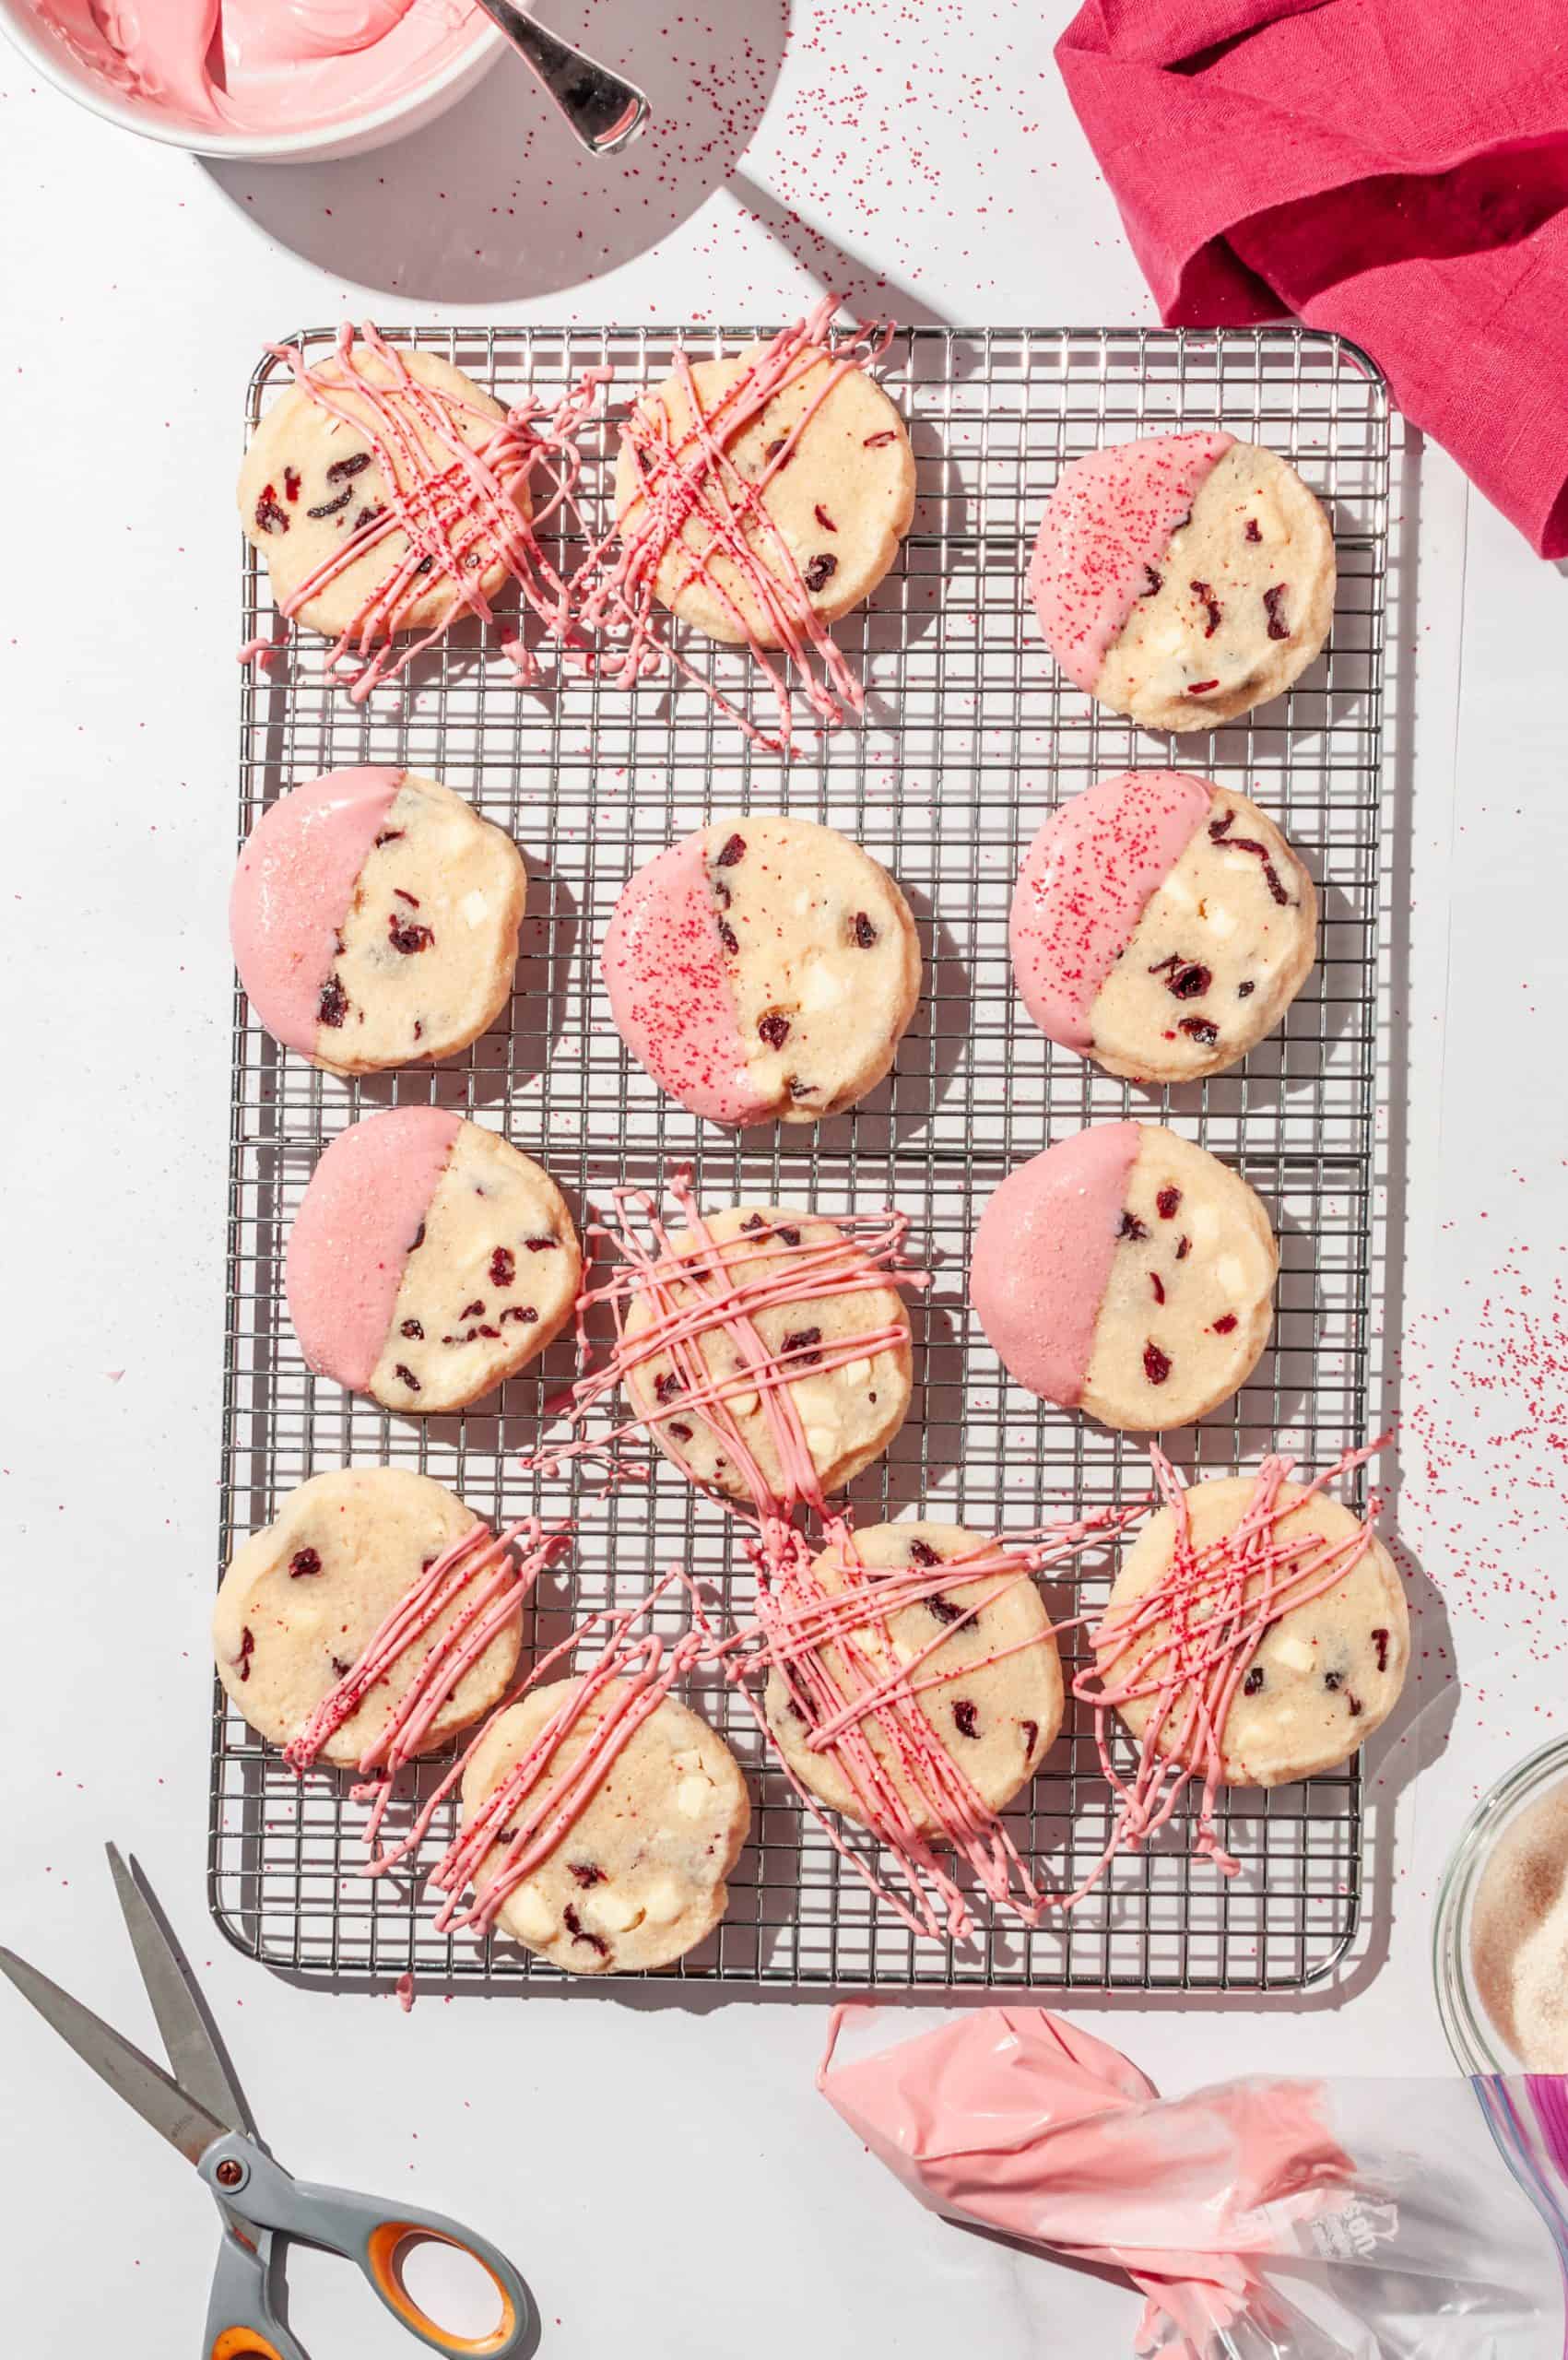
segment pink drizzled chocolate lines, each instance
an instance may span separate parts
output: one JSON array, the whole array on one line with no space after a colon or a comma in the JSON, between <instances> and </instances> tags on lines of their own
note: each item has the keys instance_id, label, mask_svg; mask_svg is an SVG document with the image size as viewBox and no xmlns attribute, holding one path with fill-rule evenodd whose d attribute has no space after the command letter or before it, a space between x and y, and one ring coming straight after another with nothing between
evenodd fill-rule
<instances>
[{"instance_id":1,"label":"pink drizzled chocolate lines","mask_svg":"<svg viewBox=\"0 0 1568 2360\"><path fill-rule=\"evenodd\" d=\"M1118 1853L1138 1846L1171 1818L1184 1791L1196 1778L1201 1786L1194 1848L1229 1876L1239 1865L1223 1850L1213 1814L1223 1771L1223 1732L1229 1710L1266 1631L1284 1613L1323 1594L1338 1583L1368 1550L1377 1501L1350 1540L1335 1543L1313 1532L1283 1543L1275 1536L1278 1524L1309 1497L1373 1458L1391 1438L1386 1434L1367 1447L1347 1452L1282 1504L1279 1495L1296 1462L1273 1454L1260 1466L1247 1507L1234 1526L1200 1552L1192 1546L1185 1488L1164 1454L1149 1448L1157 1481L1174 1523L1173 1560L1165 1577L1121 1609L1108 1609L1093 1635L1095 1664L1074 1679L1073 1694L1092 1705L1100 1763L1119 1800L1112 1834L1100 1861L1064 1904L1072 1907L1097 1885ZM1106 1733L1110 1710L1137 1699L1152 1705L1130 1783L1114 1767ZM1170 1635L1157 1645L1141 1646L1162 1622Z\"/></svg>"},{"instance_id":2,"label":"pink drizzled chocolate lines","mask_svg":"<svg viewBox=\"0 0 1568 2360\"><path fill-rule=\"evenodd\" d=\"M656 1421L666 1437L672 1430L658 1411L677 1398L672 1392L648 1412L637 1410L602 1439L587 1440L584 1430L594 1410L635 1370L668 1359L678 1385L681 1422L702 1425L729 1461L763 1516L784 1516L798 1504L827 1514L814 1461L788 1387L808 1367L823 1374L907 1342L907 1328L890 1323L830 1343L817 1339L772 1351L754 1324L760 1310L894 1285L920 1288L930 1280L903 1256L909 1223L902 1214L833 1219L816 1213L802 1224L757 1213L738 1236L719 1246L697 1206L688 1171L677 1167L666 1185L690 1239L681 1246L651 1194L636 1187L616 1188L611 1221L588 1225L589 1241L605 1241L619 1256L619 1266L600 1286L585 1281L577 1307L577 1333L585 1373L553 1409L564 1412L575 1433L565 1446L545 1446L527 1464L547 1472L564 1458L607 1455L618 1441ZM782 1471L782 1497L756 1461L731 1405L737 1397L758 1395ZM601 1304L610 1311L616 1341L595 1366L586 1331L590 1311ZM715 1379L700 1347L703 1337L725 1335L740 1363L732 1374ZM627 1314L635 1300L653 1315L635 1334L627 1333ZM769 1271L748 1268L766 1258L774 1261Z\"/></svg>"},{"instance_id":3,"label":"pink drizzled chocolate lines","mask_svg":"<svg viewBox=\"0 0 1568 2360\"><path fill-rule=\"evenodd\" d=\"M673 596L701 579L760 667L773 691L778 735L772 740L741 720L749 736L783 753L793 751L793 711L789 680L760 639L749 608L754 606L783 656L795 666L801 693L824 727L834 728L865 702L860 683L816 613L811 597L836 570L836 560L816 556L802 571L761 496L768 483L792 458L805 430L842 379L879 359L892 336L890 328L864 330L855 339L830 348L828 339L838 300L829 295L803 320L773 338L705 411L687 355L678 352L675 370L690 421L676 441L664 405L647 399L631 408L623 430L637 457L640 502L613 533L590 549L572 584L581 619L589 629L612 618L627 626L626 646L607 667L631 679L677 658L653 622L656 577L672 557L683 570ZM785 436L770 444L759 477L748 478L730 457L728 445L778 395L819 368L826 355L830 362L807 410ZM722 557L740 578L749 603L736 601L714 564ZM764 564L756 543L775 561Z\"/></svg>"},{"instance_id":4,"label":"pink drizzled chocolate lines","mask_svg":"<svg viewBox=\"0 0 1568 2360\"><path fill-rule=\"evenodd\" d=\"M641 1628L666 1592L678 1582L694 1597L683 1570L674 1566L645 1596L623 1611L593 1614L537 1664L517 1694L526 1694L590 1634L602 1627L606 1640L600 1656L551 1714L532 1741L443 1854L429 1879L431 1888L447 1895L434 1919L437 1931L468 1929L488 1932L507 1898L562 1842L606 1780L615 1761L644 1722L708 1649L707 1626L693 1627L672 1644L656 1633ZM588 1741L545 1796L536 1791L560 1745L592 1706L595 1718ZM458 1905L488 1852L501 1844L505 1853L482 1892L464 1909ZM478 1741L477 1738L442 1787L443 1793L455 1784ZM419 1833L430 1823L428 1805Z\"/></svg>"},{"instance_id":5,"label":"pink drizzled chocolate lines","mask_svg":"<svg viewBox=\"0 0 1568 2360\"><path fill-rule=\"evenodd\" d=\"M353 1790L357 1799L373 1799L365 1840L372 1854L396 1773L419 1751L432 1725L471 1668L514 1618L540 1572L565 1543L565 1528L548 1528L532 1516L496 1533L477 1523L427 1564L419 1581L379 1623L360 1655L317 1705L300 1735L284 1749L284 1760L300 1775L314 1764L324 1747L439 1618L455 1606L451 1622L432 1643L381 1732L368 1742L357 1764L362 1774L376 1774L371 1785Z\"/></svg>"},{"instance_id":6,"label":"pink drizzled chocolate lines","mask_svg":"<svg viewBox=\"0 0 1568 2360\"><path fill-rule=\"evenodd\" d=\"M819 557L802 573L759 495L794 454L804 429L844 375L874 365L891 341L891 327L868 326L843 343L829 345L837 299L831 296L768 346L704 414L684 354L676 362L694 422L678 442L671 442L663 412L645 401L626 420L643 480L642 515L600 536L589 526L576 494L583 464L577 437L600 408L611 369L591 368L551 411L525 394L501 420L417 378L371 324L359 331L364 347L386 365L391 382L377 385L357 364L353 326L339 327L334 357L371 415L371 426L336 398L345 391L293 347L269 347L310 400L370 443L389 494L385 505L361 508L342 545L279 606L287 620L351 564L402 530L410 545L402 563L364 601L327 657L329 667L360 663L344 683L356 702L399 675L466 610L488 625L497 620L482 581L499 565L516 584L566 664L629 684L666 667L698 687L747 737L772 752L794 750L791 682L711 571L717 555L729 559L796 672L796 685L822 726L834 727L865 702L859 681L816 614L809 593L827 580ZM672 547L715 590L767 677L779 717L775 735L760 730L668 641L654 619L654 580ZM724 446L773 398L828 358L831 363L806 415L772 444L756 482L741 477ZM560 513L587 547L574 574L563 580L542 552L538 530ZM435 583L451 593L436 621L395 658L391 643ZM500 644L523 680L537 678L538 666L514 631L503 631ZM527 520L514 504L519 486L532 478L551 487ZM460 417L482 417L490 431L476 450L457 429ZM761 563L744 526L749 521L779 561L779 572ZM683 541L681 526L695 516L708 537L694 549ZM265 658L273 644L257 638L241 651L242 661ZM439 454L434 461L412 421L425 428Z\"/></svg>"},{"instance_id":7,"label":"pink drizzled chocolate lines","mask_svg":"<svg viewBox=\"0 0 1568 2360\"><path fill-rule=\"evenodd\" d=\"M859 1559L848 1522L834 1516L827 1527L830 1548L851 1579L830 1591L815 1577L809 1545L793 1527L765 1528L755 1549L760 1577L755 1623L736 1635L749 1653L745 1667L778 1671L811 1752L831 1752L865 1821L891 1863L892 1883L845 1840L835 1820L790 1766L760 1709L757 1717L797 1797L856 1874L916 1934L966 1941L974 1929L971 1906L942 1853L957 1855L992 1902L1034 1925L1052 1898L1039 1887L1004 1825L942 1744L918 1698L1051 1639L1044 1631L946 1668L935 1660L958 1632L974 1623L1010 1587L1074 1554L1106 1529L1120 1529L1140 1512L1106 1509L1041 1531L1006 1547L990 1542L957 1557L873 1573ZM905 1661L893 1652L889 1618L909 1605L939 1602L946 1609L932 1637ZM881 1638L886 1670L871 1666L850 1634L870 1629ZM943 1594L955 1586L986 1585L979 1597L958 1608Z\"/></svg>"},{"instance_id":8,"label":"pink drizzled chocolate lines","mask_svg":"<svg viewBox=\"0 0 1568 2360\"><path fill-rule=\"evenodd\" d=\"M354 328L347 323L338 331L334 358L347 383L336 384L295 347L268 347L274 357L289 364L300 392L371 447L336 465L344 468L376 458L387 494L386 504L362 508L346 539L279 606L289 620L344 571L401 530L410 545L398 567L368 595L328 655L328 669L359 661L345 684L355 702L362 702L381 680L395 678L466 610L488 625L497 620L482 582L499 566L513 579L548 628L564 631L570 625L568 591L540 549L536 532L571 496L582 466L574 440L609 376L607 368L592 369L548 417L533 395L525 395L499 421L444 387L425 384L370 323L359 331L363 344L389 373L380 384L358 364ZM434 584L451 594L433 624L395 659L391 644ZM516 506L516 494L537 467L554 488L526 520ZM536 670L514 631L503 631L500 645L525 679ZM477 449L460 431L460 420L478 418L489 431ZM369 422L341 399L349 390L369 412Z\"/></svg>"}]
</instances>

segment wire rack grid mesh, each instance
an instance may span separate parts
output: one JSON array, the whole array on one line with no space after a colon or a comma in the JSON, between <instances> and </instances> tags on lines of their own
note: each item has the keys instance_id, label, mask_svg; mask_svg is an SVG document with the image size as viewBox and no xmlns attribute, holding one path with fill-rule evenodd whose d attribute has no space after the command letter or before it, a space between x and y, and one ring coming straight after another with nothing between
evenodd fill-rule
<instances>
[{"instance_id":1,"label":"wire rack grid mesh","mask_svg":"<svg viewBox=\"0 0 1568 2360\"><path fill-rule=\"evenodd\" d=\"M283 1253L293 1212L323 1146L359 1115L410 1102L454 1106L538 1155L582 1213L621 1180L655 1185L672 1162L691 1165L700 1199L906 1211L936 1284L915 1310L915 1395L902 1434L851 1491L862 1522L919 1509L994 1532L1149 1492L1143 1445L1041 1404L1006 1379L964 1302L974 1221L1009 1165L1092 1119L1164 1119L1242 1169L1269 1206L1282 1250L1274 1337L1258 1370L1232 1404L1166 1445L1188 1472L1245 1469L1279 1440L1316 1465L1365 1438L1373 1207L1383 655L1390 461L1386 390L1363 356L1338 339L1284 329L1208 332L912 328L898 333L878 372L911 424L919 474L914 523L889 579L835 633L867 685L864 722L803 741L791 763L757 748L699 690L652 679L631 690L584 676L524 690L494 649L454 631L406 682L355 707L326 678L324 644L299 634L276 669L243 675L240 835L281 790L326 769L383 761L439 776L514 834L533 879L512 1008L460 1060L346 1085L277 1048L236 993L221 1559L306 1476L340 1464L390 1461L431 1472L488 1518L577 1506L582 1525L568 1572L542 1584L531 1641L548 1645L587 1608L629 1599L676 1558L743 1609L752 1579L734 1522L659 1459L646 1483L590 1501L518 1469L572 1364L568 1344L461 1417L396 1420L305 1370L283 1302ZM974 1942L920 1941L864 1889L770 1768L746 1702L720 1685L693 1700L723 1727L749 1770L756 1811L723 1925L671 1977L764 1986L1064 1987L1256 1990L1298 1988L1333 1971L1357 1929L1362 1826L1359 1771L1221 1798L1220 1835L1241 1868L1227 1880L1193 1858L1184 1816L1074 1912L1029 1929L978 1910ZM808 1132L731 1134L690 1117L631 1063L607 1018L595 950L631 871L686 830L752 807L821 820L864 844L902 881L922 931L926 990L891 1075L859 1108ZM1321 886L1320 961L1280 1031L1231 1072L1172 1092L1130 1090L1043 1040L1017 1002L1007 950L1007 911L1020 855L1048 809L1103 772L1173 760L1248 791L1285 827ZM1290 457L1329 507L1340 572L1332 642L1291 693L1211 737L1156 741L1093 705L1048 660L1027 605L1025 566L1043 502L1066 461L1109 440L1219 422ZM359 1876L362 1809L330 1771L296 1779L216 1693L208 1883L218 1922L249 1953L308 1977L538 1980L557 1972L508 1941L438 1936L417 1876ZM390 332L393 343L441 353L499 395L558 395L595 364L614 370L608 415L584 435L587 525L606 518L618 412L629 393L666 374L678 343L697 358L734 348L755 329L462 328ZM1079 1878L1101 1855L1112 1817L1089 1719L1072 1716L1039 1776L1006 1814L1019 1847L1053 1886ZM768 698L745 655L693 641L684 652L765 726ZM1047 1587L1062 1615L1103 1600L1114 1564L1098 1555ZM242 635L273 631L265 575L246 549ZM288 380L272 360L252 381L248 431ZM409 1801L432 1786L441 1764L408 1774Z\"/></svg>"}]
</instances>

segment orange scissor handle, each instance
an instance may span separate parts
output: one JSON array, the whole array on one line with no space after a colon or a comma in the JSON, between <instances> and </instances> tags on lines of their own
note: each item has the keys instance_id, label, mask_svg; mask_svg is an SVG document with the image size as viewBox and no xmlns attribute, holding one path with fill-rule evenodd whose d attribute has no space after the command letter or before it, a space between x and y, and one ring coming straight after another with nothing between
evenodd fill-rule
<instances>
[{"instance_id":1,"label":"orange scissor handle","mask_svg":"<svg viewBox=\"0 0 1568 2360\"><path fill-rule=\"evenodd\" d=\"M284 2360L276 2346L256 2330L243 2327L231 2327L221 2331L210 2347L210 2360Z\"/></svg>"},{"instance_id":2,"label":"orange scissor handle","mask_svg":"<svg viewBox=\"0 0 1568 2360\"><path fill-rule=\"evenodd\" d=\"M519 2324L517 2309L509 2288L483 2254L460 2236L416 2222L386 2220L372 2230L367 2242L366 2267L384 2302L407 2326L440 2349L462 2355L493 2355L505 2350L514 2338ZM487 2272L501 2303L501 2315L496 2328L478 2339L458 2336L433 2321L408 2292L402 2276L401 2260L407 2248L419 2243L440 2243L466 2253Z\"/></svg>"}]
</instances>

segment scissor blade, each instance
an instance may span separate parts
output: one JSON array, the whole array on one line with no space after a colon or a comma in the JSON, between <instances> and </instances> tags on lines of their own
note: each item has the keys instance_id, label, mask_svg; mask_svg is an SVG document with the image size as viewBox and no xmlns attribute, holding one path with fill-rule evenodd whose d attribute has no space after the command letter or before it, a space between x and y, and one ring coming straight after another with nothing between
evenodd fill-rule
<instances>
[{"instance_id":1,"label":"scissor blade","mask_svg":"<svg viewBox=\"0 0 1568 2360\"><path fill-rule=\"evenodd\" d=\"M218 2044L208 2024L186 1962L139 1880L141 1871L127 1866L112 1842L105 1847L122 1909L147 1995L178 2085L230 2130L247 2133L252 2127L248 2112Z\"/></svg>"},{"instance_id":2,"label":"scissor blade","mask_svg":"<svg viewBox=\"0 0 1568 2360\"><path fill-rule=\"evenodd\" d=\"M14 1953L0 1947L0 1969L80 2057L149 2124L195 2164L213 2141L225 2135L226 2126L183 2092L176 2083L102 2020Z\"/></svg>"}]
</instances>

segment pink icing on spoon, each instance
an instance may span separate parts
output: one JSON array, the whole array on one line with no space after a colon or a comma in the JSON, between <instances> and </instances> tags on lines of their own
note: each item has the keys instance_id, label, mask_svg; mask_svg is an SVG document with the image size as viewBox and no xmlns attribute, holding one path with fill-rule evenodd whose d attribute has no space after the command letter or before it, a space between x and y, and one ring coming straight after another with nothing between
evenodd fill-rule
<instances>
[{"instance_id":1,"label":"pink icing on spoon","mask_svg":"<svg viewBox=\"0 0 1568 2360\"><path fill-rule=\"evenodd\" d=\"M359 1392L367 1387L387 1334L408 1253L421 1242L425 1218L464 1118L444 1109L408 1106L360 1119L331 1143L316 1166L296 1215L287 1248L287 1288L289 1311L307 1366Z\"/></svg>"},{"instance_id":2,"label":"pink icing on spoon","mask_svg":"<svg viewBox=\"0 0 1568 2360\"><path fill-rule=\"evenodd\" d=\"M1091 690L1136 601L1158 589L1161 565L1173 533L1185 520L1201 484L1235 439L1221 429L1140 440L1100 448L1065 467L1046 505L1031 561L1027 584L1047 646L1068 676L1081 689Z\"/></svg>"},{"instance_id":3,"label":"pink icing on spoon","mask_svg":"<svg viewBox=\"0 0 1568 2360\"><path fill-rule=\"evenodd\" d=\"M1096 1126L1065 1139L1008 1174L986 1206L976 1233L970 1276L970 1303L990 1341L1014 1379L1046 1399L1069 1408L1079 1400L1091 1361L1096 1323L1108 1283L1127 1182L1141 1140L1141 1127L1132 1122Z\"/></svg>"},{"instance_id":4,"label":"pink icing on spoon","mask_svg":"<svg viewBox=\"0 0 1568 2360\"><path fill-rule=\"evenodd\" d=\"M708 886L704 832L699 832L658 855L631 879L617 902L603 944L601 967L617 1027L636 1057L673 1096L695 1115L737 1126L760 1119L769 1109L749 1081L744 1047L725 974L725 949Z\"/></svg>"},{"instance_id":5,"label":"pink icing on spoon","mask_svg":"<svg viewBox=\"0 0 1568 2360\"><path fill-rule=\"evenodd\" d=\"M1102 985L1130 940L1146 903L1182 856L1208 809L1214 791L1208 781L1176 772L1128 772L1100 780L1045 820L1025 856L1010 908L1009 942L1017 982L1031 1016L1048 1039L1083 1055L1093 1047L1090 1011Z\"/></svg>"},{"instance_id":6,"label":"pink icing on spoon","mask_svg":"<svg viewBox=\"0 0 1568 2360\"><path fill-rule=\"evenodd\" d=\"M309 1056L324 1017L321 994L332 970L338 931L351 904L356 883L405 776L396 769L365 767L329 773L297 788L263 812L241 856L231 889L229 926L236 965L253 1009L276 1039Z\"/></svg>"}]
</instances>

